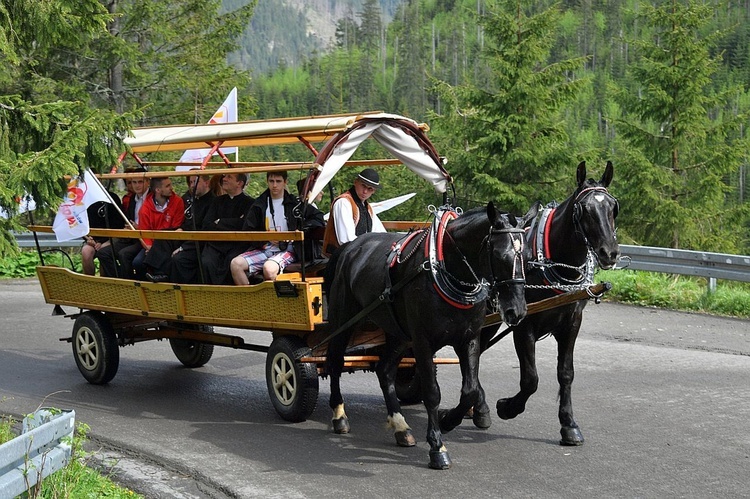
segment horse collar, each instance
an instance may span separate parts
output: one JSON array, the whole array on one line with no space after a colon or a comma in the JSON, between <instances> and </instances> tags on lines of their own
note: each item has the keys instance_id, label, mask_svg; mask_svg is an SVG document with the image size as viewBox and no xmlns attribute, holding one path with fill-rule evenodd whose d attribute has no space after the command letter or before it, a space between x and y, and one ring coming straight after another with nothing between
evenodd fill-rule
<instances>
[{"instance_id":1,"label":"horse collar","mask_svg":"<svg viewBox=\"0 0 750 499\"><path fill-rule=\"evenodd\" d=\"M444 240L448 223L460 215L453 209L441 209L435 213L425 248L425 255L429 264L435 290L442 299L454 307L462 309L470 309L487 298L489 293L489 283L482 279L475 283L466 283L458 280L449 273L445 267L443 250Z\"/></svg>"},{"instance_id":2,"label":"horse collar","mask_svg":"<svg viewBox=\"0 0 750 499\"><path fill-rule=\"evenodd\" d=\"M535 228L528 236L533 239L536 261L542 272L544 281L548 285L554 287L560 287L559 293L563 292L563 287L573 286L578 287L593 284L593 279L596 262L595 257L587 243L587 256L586 261L582 267L574 267L566 264L556 263L551 259L550 240L550 231L552 222L556 213L557 206L546 207L539 216ZM566 279L555 270L554 266L560 266L578 270L580 277L576 279ZM576 197L576 202L582 193L594 190L607 190L602 188L589 188L582 191Z\"/></svg>"},{"instance_id":3,"label":"horse collar","mask_svg":"<svg viewBox=\"0 0 750 499\"><path fill-rule=\"evenodd\" d=\"M549 246L549 237L551 224L557 207L547 207L542 212L539 217L535 235L534 246L536 257L538 262L543 262L551 260L551 252Z\"/></svg>"}]
</instances>

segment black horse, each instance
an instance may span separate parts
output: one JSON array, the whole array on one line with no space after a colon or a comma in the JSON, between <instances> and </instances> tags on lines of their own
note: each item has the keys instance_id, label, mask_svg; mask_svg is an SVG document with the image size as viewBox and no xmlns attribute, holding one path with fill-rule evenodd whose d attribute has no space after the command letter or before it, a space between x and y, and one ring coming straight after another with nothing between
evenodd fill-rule
<instances>
[{"instance_id":1,"label":"black horse","mask_svg":"<svg viewBox=\"0 0 750 499\"><path fill-rule=\"evenodd\" d=\"M592 283L595 264L606 270L614 266L619 256L619 246L616 239L615 220L619 210L618 202L607 190L613 176L613 165L608 162L601 180L587 179L585 161L577 167L577 187L573 194L556 208L549 207L541 213L530 234L535 258L529 265L526 275L527 283L526 300L531 303L571 290L581 289ZM514 397L497 400L497 413L501 419L511 419L523 412L528 399L538 388L538 375L535 363L535 343L548 335L554 336L558 345L559 419L561 426L561 445L582 445L584 439L572 413L571 388L574 376L574 347L581 324L583 312L588 299L530 315L522 322L512 328L515 348L520 364L520 390ZM488 345L489 338L497 329L486 328L482 333L483 346Z\"/></svg>"},{"instance_id":2,"label":"black horse","mask_svg":"<svg viewBox=\"0 0 750 499\"><path fill-rule=\"evenodd\" d=\"M333 331L344 328L344 332L333 337L328 344L327 360L331 383L330 405L333 410L333 428L336 433L347 433L349 428L339 384L346 349L354 322L369 308L368 317L386 332L386 342L376 372L386 401L388 426L394 430L397 443L402 446L412 446L416 443L402 414L395 389L395 380L399 362L410 347L415 357L417 375L421 380L422 398L428 413L429 467L444 470L451 466L450 458L443 444L441 432L448 432L460 424L468 409L478 403L473 419L477 426L487 428L492 420L478 378L481 330L490 299L508 323L518 323L526 314L524 295L524 265L530 254L524 243L523 230L536 216L538 206L533 207L522 219L498 213L490 202L487 207L473 210L460 216L449 210L437 212L432 228L410 234L406 239L397 234L381 233L366 234L343 246L328 265L335 268L330 288L328 319ZM460 404L454 409L438 413L440 395L433 358L436 351L447 345L453 346L459 359L462 375Z\"/></svg>"}]
</instances>

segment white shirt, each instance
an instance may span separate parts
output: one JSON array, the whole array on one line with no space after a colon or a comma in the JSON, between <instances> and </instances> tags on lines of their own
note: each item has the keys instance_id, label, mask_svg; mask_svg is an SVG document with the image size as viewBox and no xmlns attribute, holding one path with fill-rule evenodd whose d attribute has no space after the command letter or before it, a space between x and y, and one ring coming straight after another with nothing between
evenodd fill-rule
<instances>
[{"instance_id":1,"label":"white shirt","mask_svg":"<svg viewBox=\"0 0 750 499\"><path fill-rule=\"evenodd\" d=\"M268 231L288 231L288 224L285 216L283 204L283 198L273 199L269 197L269 199L273 205L273 215L271 211L270 205L266 207L266 227Z\"/></svg>"},{"instance_id":2,"label":"white shirt","mask_svg":"<svg viewBox=\"0 0 750 499\"><path fill-rule=\"evenodd\" d=\"M340 244L352 241L357 237L355 232L356 228L354 221L354 215L352 210L352 206L349 200L345 198L340 198L332 205L332 215L334 219L334 227L336 232L336 236ZM375 213L372 214L372 232L386 232L386 229Z\"/></svg>"},{"instance_id":3,"label":"white shirt","mask_svg":"<svg viewBox=\"0 0 750 499\"><path fill-rule=\"evenodd\" d=\"M136 194L134 194L133 199L135 203L135 219L134 221L137 227L139 220L139 213L145 199L149 192L148 188L140 197Z\"/></svg>"}]
</instances>

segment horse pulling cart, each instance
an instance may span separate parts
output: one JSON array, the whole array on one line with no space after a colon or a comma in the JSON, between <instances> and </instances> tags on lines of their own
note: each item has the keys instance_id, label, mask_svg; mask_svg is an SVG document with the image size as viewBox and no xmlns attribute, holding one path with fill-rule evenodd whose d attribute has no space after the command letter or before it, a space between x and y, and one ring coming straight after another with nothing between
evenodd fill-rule
<instances>
[{"instance_id":1,"label":"horse pulling cart","mask_svg":"<svg viewBox=\"0 0 750 499\"><path fill-rule=\"evenodd\" d=\"M61 305L80 309L65 316L75 319L72 334L64 340L71 342L75 361L83 377L92 384L106 384L115 377L119 364L119 348L145 341L167 339L177 359L188 368L201 367L210 360L215 346L266 352L266 382L273 407L283 419L293 422L305 421L317 404L319 377L327 375L326 356L327 342L332 332L327 320L327 306L320 266L300 265L285 270L276 281L247 286L159 283L86 275L42 263L36 270L46 300L61 314ZM146 173L112 173L99 176L104 179L296 171L308 178L301 201L310 203L342 167L403 165L433 186L445 201L452 180L426 134L428 127L399 116L367 113L358 115L342 115L224 124L137 128L126 142L132 157L148 168ZM232 162L222 153L220 162L197 164L190 171L174 171L175 162L145 162L140 155L209 147L215 152L222 147L274 146L300 143L314 155L311 161L250 163ZM185 232L114 229L91 229L92 236L194 240L264 241L269 239L295 241L304 239L303 232L211 232L205 231ZM385 344L384 333L370 323L358 324L346 350L344 370L375 370ZM579 289L529 304L529 314L599 296L608 289L607 284L587 284ZM414 402L422 399L413 359L408 355L400 361L396 390L401 401ZM375 139L394 159L371 160L351 159L357 148L367 139ZM242 336L215 331L214 326L272 332L271 346L246 342ZM386 229L403 231L426 225L419 222L385 222ZM498 314L487 316L486 329L496 330L500 321ZM51 227L29 226L35 232L51 232ZM435 359L435 363L457 363L457 359ZM505 334L500 333L484 343L489 346Z\"/></svg>"}]
</instances>

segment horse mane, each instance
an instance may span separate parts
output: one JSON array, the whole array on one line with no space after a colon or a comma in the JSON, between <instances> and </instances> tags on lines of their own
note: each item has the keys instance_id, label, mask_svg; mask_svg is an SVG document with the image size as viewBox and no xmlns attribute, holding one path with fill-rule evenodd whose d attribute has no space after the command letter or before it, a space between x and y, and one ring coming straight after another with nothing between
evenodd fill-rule
<instances>
[{"instance_id":1,"label":"horse mane","mask_svg":"<svg viewBox=\"0 0 750 499\"><path fill-rule=\"evenodd\" d=\"M486 206L481 207L477 207L465 212L458 217L454 219L448 224L447 231L455 238L461 238L461 234L469 233L481 229L482 231L489 230L490 221L487 215Z\"/></svg>"}]
</instances>

